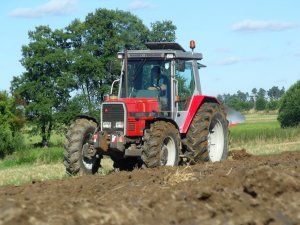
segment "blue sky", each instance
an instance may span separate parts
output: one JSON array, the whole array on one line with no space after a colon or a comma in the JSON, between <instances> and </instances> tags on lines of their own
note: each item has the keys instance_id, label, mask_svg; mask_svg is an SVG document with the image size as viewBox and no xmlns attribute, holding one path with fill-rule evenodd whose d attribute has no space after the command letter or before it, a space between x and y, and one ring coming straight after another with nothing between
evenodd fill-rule
<instances>
[{"instance_id":1,"label":"blue sky","mask_svg":"<svg viewBox=\"0 0 300 225\"><path fill-rule=\"evenodd\" d=\"M268 89L274 86L289 88L293 84L300 79L300 1L296 0L244 0L240 1L232 0L221 1L213 0L208 1L196 0L177 1L173 0L84 0L11 0L2 3L0 9L0 25L2 31L0 37L0 90L9 90L12 77L20 75L24 70L19 61L21 57L21 46L28 43L28 31L40 25L49 25L52 29L63 28L76 18L83 20L88 13L93 12L98 8L116 9L129 11L143 20L144 24L150 26L151 22L166 20L172 20L177 27L177 40L183 47L188 48L190 39L194 39L197 45L195 51L203 53L204 58L201 62L208 67L203 69L200 76L203 94L212 95L227 93L234 93L239 90L250 93L253 87Z\"/></svg>"}]
</instances>

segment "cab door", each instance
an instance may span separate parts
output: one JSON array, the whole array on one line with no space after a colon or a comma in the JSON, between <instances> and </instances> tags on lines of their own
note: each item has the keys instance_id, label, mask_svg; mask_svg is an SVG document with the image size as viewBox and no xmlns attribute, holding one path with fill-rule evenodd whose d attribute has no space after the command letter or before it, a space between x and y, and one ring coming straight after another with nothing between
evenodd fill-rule
<instances>
[{"instance_id":1,"label":"cab door","mask_svg":"<svg viewBox=\"0 0 300 225\"><path fill-rule=\"evenodd\" d=\"M193 96L200 93L199 88L196 83L195 79L199 79L198 78L197 62L192 60L177 60L175 67L175 80L174 84L175 88L175 111L177 112L175 116L175 120L179 127L181 131L189 109L191 101Z\"/></svg>"}]
</instances>

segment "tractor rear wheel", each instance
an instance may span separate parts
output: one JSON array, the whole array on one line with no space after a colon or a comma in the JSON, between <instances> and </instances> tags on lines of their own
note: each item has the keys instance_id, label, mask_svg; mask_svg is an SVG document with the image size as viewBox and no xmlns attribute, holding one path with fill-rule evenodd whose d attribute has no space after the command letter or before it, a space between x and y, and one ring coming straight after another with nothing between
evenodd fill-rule
<instances>
[{"instance_id":1,"label":"tractor rear wheel","mask_svg":"<svg viewBox=\"0 0 300 225\"><path fill-rule=\"evenodd\" d=\"M102 155L96 154L96 150L88 143L95 131L97 124L91 120L85 119L77 119L71 126L66 136L66 141L64 147L64 164L66 168L66 172L71 175L82 174L93 174L97 172L100 166L100 162Z\"/></svg>"},{"instance_id":2,"label":"tractor rear wheel","mask_svg":"<svg viewBox=\"0 0 300 225\"><path fill-rule=\"evenodd\" d=\"M205 161L209 161L213 162L220 161L226 159L228 152L228 122L226 118L225 114L220 105L216 103L204 103L198 110L195 115L186 136L187 141L186 142L187 149L193 153L192 161L197 162Z\"/></svg>"},{"instance_id":3,"label":"tractor rear wheel","mask_svg":"<svg viewBox=\"0 0 300 225\"><path fill-rule=\"evenodd\" d=\"M142 153L142 159L145 165L150 168L154 167L163 166L177 166L179 161L180 141L179 132L177 128L171 123L163 121L157 121L152 124L151 125L150 129L146 131L144 139L144 143Z\"/></svg>"}]
</instances>

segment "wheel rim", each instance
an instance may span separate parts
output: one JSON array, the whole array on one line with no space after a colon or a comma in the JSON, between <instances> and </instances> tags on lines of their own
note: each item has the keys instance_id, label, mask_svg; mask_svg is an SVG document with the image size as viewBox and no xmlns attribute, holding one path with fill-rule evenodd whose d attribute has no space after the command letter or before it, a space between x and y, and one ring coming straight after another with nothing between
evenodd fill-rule
<instances>
[{"instance_id":1,"label":"wheel rim","mask_svg":"<svg viewBox=\"0 0 300 225\"><path fill-rule=\"evenodd\" d=\"M161 148L160 157L160 161L161 165L166 166L174 166L176 162L176 145L174 139L170 137L166 137L163 142L163 144Z\"/></svg>"},{"instance_id":2,"label":"wheel rim","mask_svg":"<svg viewBox=\"0 0 300 225\"><path fill-rule=\"evenodd\" d=\"M209 157L212 162L220 161L222 159L224 148L224 132L222 124L219 120L216 120L216 122L211 124L209 131L208 138L208 151Z\"/></svg>"},{"instance_id":3,"label":"wheel rim","mask_svg":"<svg viewBox=\"0 0 300 225\"><path fill-rule=\"evenodd\" d=\"M85 151L89 146L89 144L87 143L83 145L82 152L82 162L85 168L89 170L92 170L94 161L94 159L89 159L83 156L83 151Z\"/></svg>"},{"instance_id":4,"label":"wheel rim","mask_svg":"<svg viewBox=\"0 0 300 225\"><path fill-rule=\"evenodd\" d=\"M81 152L82 156L82 163L87 170L92 170L93 168L93 166L95 162L95 158L90 159L84 156L83 152L88 150L87 149L89 148L89 144L87 143L90 139L92 135L93 134L89 133L85 136L82 148L82 154Z\"/></svg>"}]
</instances>

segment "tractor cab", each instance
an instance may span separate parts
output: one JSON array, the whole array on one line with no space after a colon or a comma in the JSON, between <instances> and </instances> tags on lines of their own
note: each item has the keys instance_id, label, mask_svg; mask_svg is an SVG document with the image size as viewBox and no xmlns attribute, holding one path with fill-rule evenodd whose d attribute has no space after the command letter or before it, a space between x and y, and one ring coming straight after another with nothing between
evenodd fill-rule
<instances>
[{"instance_id":1,"label":"tractor cab","mask_svg":"<svg viewBox=\"0 0 300 225\"><path fill-rule=\"evenodd\" d=\"M194 95L201 95L201 90L198 70L204 66L196 61L202 59L202 54L199 53L187 52L177 43L171 43L159 42L157 43L145 43L149 50L130 50L118 54L119 59L123 59L123 63L118 95L118 100L127 99L131 99L132 102L138 102L143 99L151 99L156 101L158 109L155 113L157 117L161 116L170 118L179 122L179 125L184 125L179 121L185 119L186 113L190 106L191 100ZM176 116L179 111L181 114L181 119Z\"/></svg>"}]
</instances>

